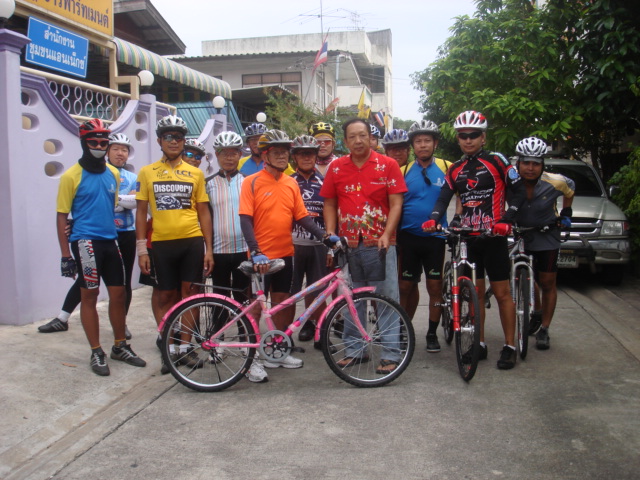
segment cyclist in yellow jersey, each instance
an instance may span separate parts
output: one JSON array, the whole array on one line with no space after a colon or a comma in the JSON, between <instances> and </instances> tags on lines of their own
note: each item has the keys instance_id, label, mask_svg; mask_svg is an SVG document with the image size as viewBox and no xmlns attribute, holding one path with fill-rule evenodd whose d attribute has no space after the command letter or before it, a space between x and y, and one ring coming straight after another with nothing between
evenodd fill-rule
<instances>
[{"instance_id":1,"label":"cyclist in yellow jersey","mask_svg":"<svg viewBox=\"0 0 640 480\"><path fill-rule=\"evenodd\" d=\"M141 273L150 274L150 259L147 248L147 213L153 218L152 249L154 267L159 291L159 313L163 317L169 309L182 298L198 293L197 287L192 286L192 282L201 282L203 275L209 275L213 267L211 219L202 171L183 161L183 154L187 126L181 118L169 114L158 122L156 131L163 156L159 161L144 167L139 172L137 185L136 242ZM179 364L197 368L203 364L189 345L189 339L182 338L181 345L170 345L177 349L170 354L180 356Z\"/></svg>"}]
</instances>

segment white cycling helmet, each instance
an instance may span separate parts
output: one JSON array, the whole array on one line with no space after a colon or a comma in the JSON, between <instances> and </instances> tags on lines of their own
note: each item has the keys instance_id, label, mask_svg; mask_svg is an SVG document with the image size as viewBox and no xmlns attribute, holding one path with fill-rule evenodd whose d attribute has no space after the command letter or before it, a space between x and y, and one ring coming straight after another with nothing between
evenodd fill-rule
<instances>
[{"instance_id":1,"label":"white cycling helmet","mask_svg":"<svg viewBox=\"0 0 640 480\"><path fill-rule=\"evenodd\" d=\"M215 139L213 145L217 153L224 148L235 148L239 150L243 147L243 141L241 136L235 132L230 131L221 132Z\"/></svg>"},{"instance_id":2,"label":"white cycling helmet","mask_svg":"<svg viewBox=\"0 0 640 480\"><path fill-rule=\"evenodd\" d=\"M371 124L370 125L370 134L378 138L378 140L381 136L381 132L380 131L375 125Z\"/></svg>"},{"instance_id":3,"label":"white cycling helmet","mask_svg":"<svg viewBox=\"0 0 640 480\"><path fill-rule=\"evenodd\" d=\"M187 134L188 130L187 126L183 119L174 115L167 115L159 120L157 123L156 131L158 138L164 133L168 131L177 131L182 133L185 135Z\"/></svg>"},{"instance_id":4,"label":"white cycling helmet","mask_svg":"<svg viewBox=\"0 0 640 480\"><path fill-rule=\"evenodd\" d=\"M548 147L546 143L542 140L536 137L529 137L522 140L518 143L516 147L516 151L520 156L529 157L538 157L542 158L547 151Z\"/></svg>"},{"instance_id":5,"label":"white cycling helmet","mask_svg":"<svg viewBox=\"0 0 640 480\"><path fill-rule=\"evenodd\" d=\"M468 128L473 129L478 129L484 131L487 129L488 125L487 121L483 114L479 112L473 111L465 111L458 115L454 123L454 129L457 130Z\"/></svg>"},{"instance_id":6,"label":"white cycling helmet","mask_svg":"<svg viewBox=\"0 0 640 480\"><path fill-rule=\"evenodd\" d=\"M206 153L204 145L196 139L191 138L185 140L185 149L190 148L196 150L202 154L203 155L207 154Z\"/></svg>"},{"instance_id":7,"label":"white cycling helmet","mask_svg":"<svg viewBox=\"0 0 640 480\"><path fill-rule=\"evenodd\" d=\"M130 148L131 147L131 143L129 139L125 134L121 133L114 133L110 135L109 136L109 145L119 144L120 145L125 145Z\"/></svg>"}]
</instances>

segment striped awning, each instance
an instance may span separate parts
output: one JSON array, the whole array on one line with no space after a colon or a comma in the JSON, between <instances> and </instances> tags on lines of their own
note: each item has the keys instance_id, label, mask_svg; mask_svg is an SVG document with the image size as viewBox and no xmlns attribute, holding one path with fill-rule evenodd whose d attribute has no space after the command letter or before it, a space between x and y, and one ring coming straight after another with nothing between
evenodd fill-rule
<instances>
[{"instance_id":1,"label":"striped awning","mask_svg":"<svg viewBox=\"0 0 640 480\"><path fill-rule=\"evenodd\" d=\"M214 95L218 95L230 100L232 96L231 89L228 83L195 70L149 51L141 47L121 39L114 37L113 40L116 45L117 55L117 61L121 62L134 67L151 71L154 75L158 75L168 79Z\"/></svg>"}]
</instances>

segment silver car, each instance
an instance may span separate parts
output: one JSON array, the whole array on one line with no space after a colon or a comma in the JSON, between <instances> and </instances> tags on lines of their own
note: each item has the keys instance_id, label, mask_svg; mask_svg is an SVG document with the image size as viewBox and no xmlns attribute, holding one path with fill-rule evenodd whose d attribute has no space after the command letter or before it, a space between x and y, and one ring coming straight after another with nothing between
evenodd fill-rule
<instances>
[{"instance_id":1,"label":"silver car","mask_svg":"<svg viewBox=\"0 0 640 480\"><path fill-rule=\"evenodd\" d=\"M581 161L557 158L545 158L545 169L550 172L559 173L573 180L576 186L572 208L573 212L572 223L568 239L561 246L558 264L559 268L576 268L580 265L588 265L592 273L601 273L604 282L611 285L618 285L622 280L626 264L629 263L631 250L629 236L629 222L624 213L609 198L602 181L594 168L590 165ZM562 207L562 196L558 200L558 212Z\"/></svg>"}]
</instances>

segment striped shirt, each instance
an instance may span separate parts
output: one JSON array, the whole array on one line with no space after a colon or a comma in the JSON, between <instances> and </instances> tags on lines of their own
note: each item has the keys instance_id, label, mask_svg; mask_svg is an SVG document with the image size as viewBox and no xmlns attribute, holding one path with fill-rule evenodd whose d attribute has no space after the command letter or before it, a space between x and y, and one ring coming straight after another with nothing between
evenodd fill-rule
<instances>
[{"instance_id":1,"label":"striped shirt","mask_svg":"<svg viewBox=\"0 0 640 480\"><path fill-rule=\"evenodd\" d=\"M206 179L206 191L208 195L212 213L213 237L213 254L226 254L246 252L247 248L240 226L239 207L241 187L244 176L237 171L226 178L222 170Z\"/></svg>"}]
</instances>

